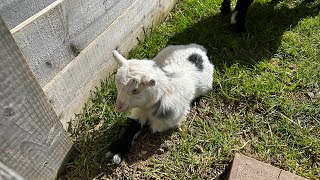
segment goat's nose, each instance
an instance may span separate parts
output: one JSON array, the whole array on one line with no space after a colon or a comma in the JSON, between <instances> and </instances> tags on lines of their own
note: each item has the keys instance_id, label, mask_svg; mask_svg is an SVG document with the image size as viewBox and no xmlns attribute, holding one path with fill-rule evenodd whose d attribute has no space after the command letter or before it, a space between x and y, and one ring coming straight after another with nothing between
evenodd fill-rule
<instances>
[{"instance_id":1,"label":"goat's nose","mask_svg":"<svg viewBox=\"0 0 320 180\"><path fill-rule=\"evenodd\" d=\"M123 103L119 101L116 101L116 109L117 111L121 111L122 107L123 107Z\"/></svg>"}]
</instances>

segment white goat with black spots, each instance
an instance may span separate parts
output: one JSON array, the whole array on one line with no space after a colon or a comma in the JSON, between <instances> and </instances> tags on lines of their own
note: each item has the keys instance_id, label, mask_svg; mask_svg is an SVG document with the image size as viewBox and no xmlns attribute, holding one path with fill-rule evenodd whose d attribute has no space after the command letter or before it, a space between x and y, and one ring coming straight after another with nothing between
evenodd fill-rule
<instances>
[{"instance_id":1,"label":"white goat with black spots","mask_svg":"<svg viewBox=\"0 0 320 180\"><path fill-rule=\"evenodd\" d=\"M120 66L116 75L116 85L118 93L116 103L116 110L120 112L131 110L129 118L129 126L120 139L111 144L108 156L112 156L114 163L118 164L122 161L124 156L128 153L135 137L144 125L150 126L152 132L162 132L181 125L182 121L186 118L189 112L191 102L198 97L205 95L212 88L213 74L214 67L210 62L206 54L206 49L199 45L192 44L186 45L169 46L160 51L156 57L152 60L137 60L135 59L127 60L116 51L113 51L114 56Z\"/></svg>"}]
</instances>

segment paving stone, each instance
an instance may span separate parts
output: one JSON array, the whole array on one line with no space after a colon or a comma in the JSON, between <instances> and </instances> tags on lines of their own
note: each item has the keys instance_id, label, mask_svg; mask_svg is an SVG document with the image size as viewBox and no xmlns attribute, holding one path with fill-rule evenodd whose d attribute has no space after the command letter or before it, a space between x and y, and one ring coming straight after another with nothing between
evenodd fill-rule
<instances>
[{"instance_id":1,"label":"paving stone","mask_svg":"<svg viewBox=\"0 0 320 180\"><path fill-rule=\"evenodd\" d=\"M269 164L264 163L254 159L237 153L234 159L229 177L229 180L306 180L305 178L301 177L280 169L273 166Z\"/></svg>"}]
</instances>

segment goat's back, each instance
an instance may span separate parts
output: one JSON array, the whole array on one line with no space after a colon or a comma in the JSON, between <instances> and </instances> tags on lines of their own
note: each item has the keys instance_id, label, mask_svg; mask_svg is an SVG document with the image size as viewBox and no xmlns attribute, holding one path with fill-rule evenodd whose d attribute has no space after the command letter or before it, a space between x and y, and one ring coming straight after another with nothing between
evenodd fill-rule
<instances>
[{"instance_id":1,"label":"goat's back","mask_svg":"<svg viewBox=\"0 0 320 180\"><path fill-rule=\"evenodd\" d=\"M156 63L166 71L172 74L173 77L178 84L185 88L185 91L192 87L196 90L194 90L195 95L194 95L193 99L203 95L212 89L213 73L214 68L206 54L206 49L202 46L195 44L190 44L188 45L181 45L169 46L160 51L157 56L153 59Z\"/></svg>"}]
</instances>

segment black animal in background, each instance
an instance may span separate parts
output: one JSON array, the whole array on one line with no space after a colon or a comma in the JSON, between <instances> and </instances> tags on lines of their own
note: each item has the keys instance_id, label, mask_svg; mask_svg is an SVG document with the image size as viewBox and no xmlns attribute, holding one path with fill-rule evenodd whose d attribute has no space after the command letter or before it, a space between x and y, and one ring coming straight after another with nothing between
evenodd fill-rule
<instances>
[{"instance_id":1,"label":"black animal in background","mask_svg":"<svg viewBox=\"0 0 320 180\"><path fill-rule=\"evenodd\" d=\"M248 9L252 3L254 1L252 0L237 0L236 6L231 18L230 24L232 28L235 32L244 32L245 30L245 22L246 16ZM231 3L230 0L224 0L222 4L220 9L222 14L225 15L229 13L231 8L230 7ZM305 0L305 2L310 3L314 1L315 0ZM279 1L277 0L272 0L271 3L276 3Z\"/></svg>"}]
</instances>

